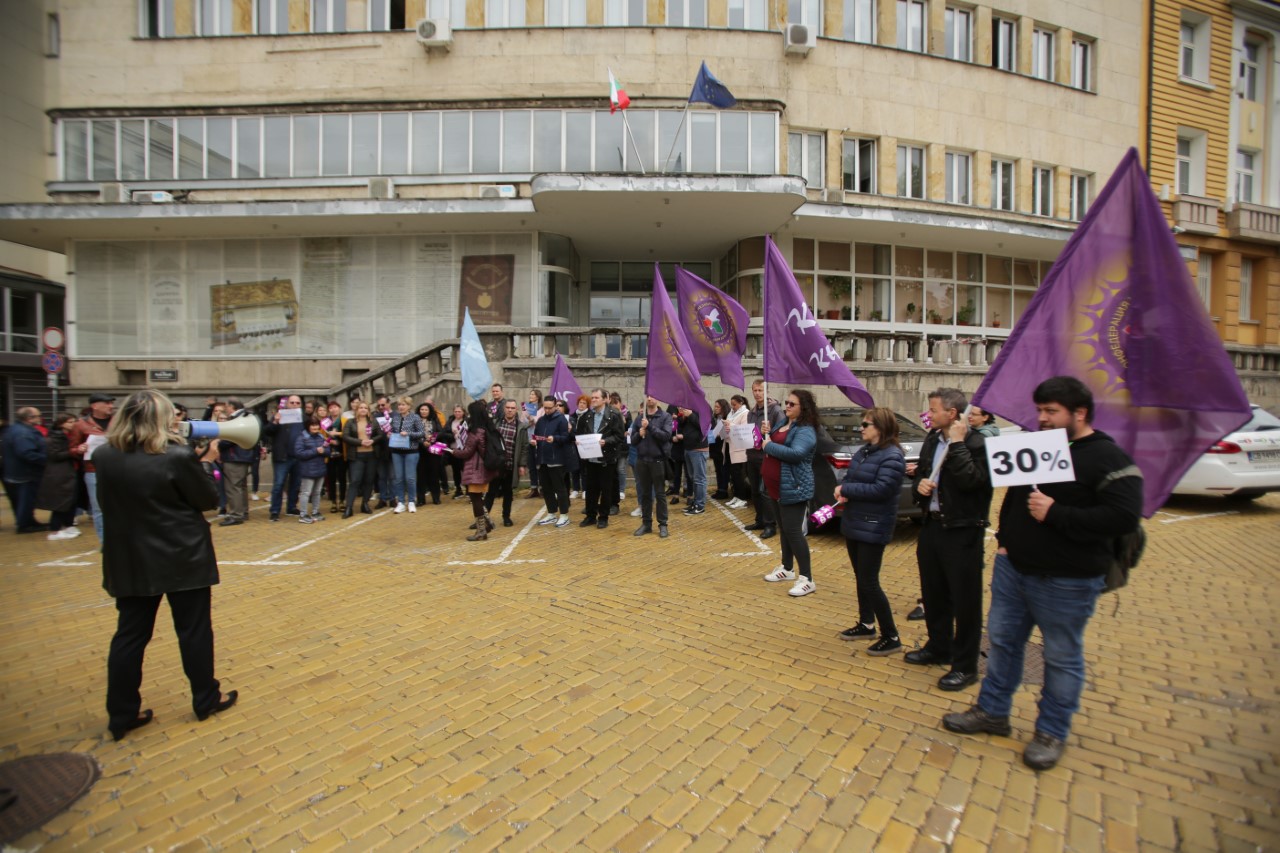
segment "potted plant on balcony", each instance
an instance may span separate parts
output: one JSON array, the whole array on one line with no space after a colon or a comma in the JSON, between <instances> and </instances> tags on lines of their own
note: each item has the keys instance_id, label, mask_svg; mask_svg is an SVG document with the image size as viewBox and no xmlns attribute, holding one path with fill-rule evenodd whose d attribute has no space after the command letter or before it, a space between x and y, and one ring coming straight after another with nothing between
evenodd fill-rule
<instances>
[{"instance_id":1,"label":"potted plant on balcony","mask_svg":"<svg viewBox=\"0 0 1280 853\"><path fill-rule=\"evenodd\" d=\"M872 310L869 315L869 321L876 322L883 321L883 312L880 310Z\"/></svg>"},{"instance_id":2,"label":"potted plant on balcony","mask_svg":"<svg viewBox=\"0 0 1280 853\"><path fill-rule=\"evenodd\" d=\"M849 320L853 319L853 308L848 305L844 305L841 310L841 319L845 320Z\"/></svg>"},{"instance_id":3,"label":"potted plant on balcony","mask_svg":"<svg viewBox=\"0 0 1280 853\"><path fill-rule=\"evenodd\" d=\"M975 306L972 298L963 306L957 309L956 319L957 325L964 326L972 326L975 313Z\"/></svg>"},{"instance_id":4,"label":"potted plant on balcony","mask_svg":"<svg viewBox=\"0 0 1280 853\"><path fill-rule=\"evenodd\" d=\"M928 322L934 324L938 324L942 323L942 315L937 311L933 309L929 309L927 313Z\"/></svg>"},{"instance_id":5,"label":"potted plant on balcony","mask_svg":"<svg viewBox=\"0 0 1280 853\"><path fill-rule=\"evenodd\" d=\"M913 302L908 302L904 309L904 321L909 322L914 322L914 318L917 310L917 305Z\"/></svg>"},{"instance_id":6,"label":"potted plant on balcony","mask_svg":"<svg viewBox=\"0 0 1280 853\"><path fill-rule=\"evenodd\" d=\"M995 328L1001 328L1001 321L1000 314L997 312L993 313L990 325Z\"/></svg>"},{"instance_id":7,"label":"potted plant on balcony","mask_svg":"<svg viewBox=\"0 0 1280 853\"><path fill-rule=\"evenodd\" d=\"M827 286L833 303L837 303L846 300L852 291L852 284L849 278L841 276L829 275L824 278L824 282ZM827 311L827 319L837 319L841 318L841 311L838 307Z\"/></svg>"}]
</instances>

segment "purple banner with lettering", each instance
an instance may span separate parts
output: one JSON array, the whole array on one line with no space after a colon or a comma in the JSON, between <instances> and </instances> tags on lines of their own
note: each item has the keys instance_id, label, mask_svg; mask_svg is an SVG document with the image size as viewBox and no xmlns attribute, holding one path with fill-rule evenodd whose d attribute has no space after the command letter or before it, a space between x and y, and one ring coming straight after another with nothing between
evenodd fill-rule
<instances>
[{"instance_id":1,"label":"purple banner with lettering","mask_svg":"<svg viewBox=\"0 0 1280 853\"><path fill-rule=\"evenodd\" d=\"M1094 427L1107 433L1133 457L1145 476L1144 516L1150 517L1165 501L1180 478L1205 450L1247 421L1251 413L1244 390L1191 278L1134 148L1129 150L1047 275L975 395L972 403L1032 430L1039 428L1032 392L1041 381L1056 375L1075 375L1091 389L1095 400Z\"/></svg>"},{"instance_id":2,"label":"purple banner with lettering","mask_svg":"<svg viewBox=\"0 0 1280 853\"><path fill-rule=\"evenodd\" d=\"M679 266L676 270L677 303L680 307L680 317L686 337L701 374L718 373L723 383L738 388L745 388L742 360L745 350L749 315L742 305L722 291Z\"/></svg>"},{"instance_id":3,"label":"purple banner with lettering","mask_svg":"<svg viewBox=\"0 0 1280 853\"><path fill-rule=\"evenodd\" d=\"M863 407L872 407L874 403L872 396L853 374L817 323L802 294L795 277L772 239L766 235L766 257L763 288L764 298L764 340L763 371L766 382L835 386L852 402Z\"/></svg>"},{"instance_id":4,"label":"purple banner with lettering","mask_svg":"<svg viewBox=\"0 0 1280 853\"><path fill-rule=\"evenodd\" d=\"M645 392L663 402L687 408L698 413L703 428L710 424L710 409L700 385L701 375L666 289L657 264L655 263L645 387Z\"/></svg>"}]
</instances>

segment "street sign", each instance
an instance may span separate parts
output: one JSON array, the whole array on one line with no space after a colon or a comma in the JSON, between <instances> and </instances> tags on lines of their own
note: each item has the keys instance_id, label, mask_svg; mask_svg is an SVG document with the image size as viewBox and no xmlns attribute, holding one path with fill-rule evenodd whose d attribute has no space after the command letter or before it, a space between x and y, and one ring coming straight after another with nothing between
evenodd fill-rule
<instances>
[{"instance_id":1,"label":"street sign","mask_svg":"<svg viewBox=\"0 0 1280 853\"><path fill-rule=\"evenodd\" d=\"M65 343L65 337L61 328L51 326L44 329L42 335L42 342L46 350L52 350L61 351Z\"/></svg>"},{"instance_id":2,"label":"street sign","mask_svg":"<svg viewBox=\"0 0 1280 853\"><path fill-rule=\"evenodd\" d=\"M61 373L65 365L64 357L58 352L50 350L44 353L42 357L42 364L43 368L47 373L56 374Z\"/></svg>"},{"instance_id":3,"label":"street sign","mask_svg":"<svg viewBox=\"0 0 1280 853\"><path fill-rule=\"evenodd\" d=\"M149 382L177 382L179 378L179 372L175 369L149 369Z\"/></svg>"}]
</instances>

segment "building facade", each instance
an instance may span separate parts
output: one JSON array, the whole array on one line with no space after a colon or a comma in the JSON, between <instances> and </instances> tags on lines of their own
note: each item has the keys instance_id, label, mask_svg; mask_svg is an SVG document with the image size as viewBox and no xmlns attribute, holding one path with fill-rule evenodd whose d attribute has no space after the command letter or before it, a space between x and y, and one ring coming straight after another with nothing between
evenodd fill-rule
<instances>
[{"instance_id":1,"label":"building facade","mask_svg":"<svg viewBox=\"0 0 1280 853\"><path fill-rule=\"evenodd\" d=\"M1224 342L1274 354L1280 346L1280 62L1276 53L1280 30L1280 4L1270 0L1156 0L1150 10L1149 104L1145 137L1151 179L1160 196L1199 291Z\"/></svg>"},{"instance_id":2,"label":"building facade","mask_svg":"<svg viewBox=\"0 0 1280 853\"><path fill-rule=\"evenodd\" d=\"M45 126L17 152L43 179L0 208L0 239L67 258L69 354L76 386L124 390L148 383L149 370L170 370L181 393L327 386L441 338L455 337L464 305L480 324L544 327L573 326L647 327L654 264L682 264L732 293L758 316L764 234L774 235L827 329L879 335L1000 339L1015 325L1077 221L1143 127L1145 9L1133 2L1028 0L966 3L932 0L46 0L44 25L58 31L45 63ZM703 60L738 100L729 110L686 102ZM625 111L609 111L610 70L632 101ZM589 356L617 355L618 336Z\"/></svg>"}]
</instances>

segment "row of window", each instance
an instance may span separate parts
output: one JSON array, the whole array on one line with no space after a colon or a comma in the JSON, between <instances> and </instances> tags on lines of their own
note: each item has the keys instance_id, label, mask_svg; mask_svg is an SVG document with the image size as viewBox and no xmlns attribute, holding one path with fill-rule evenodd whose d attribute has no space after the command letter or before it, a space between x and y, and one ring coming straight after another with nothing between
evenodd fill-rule
<instances>
[{"instance_id":1,"label":"row of window","mask_svg":"<svg viewBox=\"0 0 1280 853\"><path fill-rule=\"evenodd\" d=\"M1185 8L1181 13L1179 33L1179 74L1182 79L1208 86L1210 82L1210 66L1212 35L1212 20L1207 14ZM1262 103L1266 100L1268 57L1268 40L1260 33L1245 31L1242 43L1233 48L1239 57L1236 65L1237 93L1246 101Z\"/></svg>"},{"instance_id":2,"label":"row of window","mask_svg":"<svg viewBox=\"0 0 1280 853\"><path fill-rule=\"evenodd\" d=\"M249 33L282 34L290 32L289 0L143 0L141 30L148 37L174 37L179 10L191 4L196 36L219 36L241 34L236 25L236 5L251 3ZM833 0L843 5L843 22L837 38L860 43L878 44L876 3L895 2L897 48L920 53L928 52L928 3L940 0ZM997 14L992 21L992 67L1012 72L1022 71L1040 79L1054 81L1058 31L1051 26L1036 24L1029 35L1032 44L1030 68L1019 68L1018 19ZM307 19L310 32L379 31L411 29L416 22L407 19L404 0L370 0L364 5L362 22L350 20L346 0L308 0ZM960 61L975 61L975 10L969 6L946 6L943 56ZM729 29L770 30L767 0L728 0L727 25ZM604 0L604 26L650 26L647 0ZM528 27L526 0L484 0L486 28ZM708 27L708 0L666 0L666 26L701 28ZM587 0L544 0L545 26L587 26ZM1093 41L1073 36L1070 85L1080 89L1093 90ZM786 0L787 22L808 25L825 34L823 0ZM467 27L466 0L427 0L428 17L448 19L455 30Z\"/></svg>"},{"instance_id":3,"label":"row of window","mask_svg":"<svg viewBox=\"0 0 1280 853\"><path fill-rule=\"evenodd\" d=\"M776 175L779 121L776 113L739 111L691 112L682 125L682 110L628 110L629 133L621 115L602 111L507 110L246 116L64 120L60 121L61 179L68 181L160 181L218 179L300 178L335 176L650 171Z\"/></svg>"},{"instance_id":4,"label":"row of window","mask_svg":"<svg viewBox=\"0 0 1280 853\"><path fill-rule=\"evenodd\" d=\"M1206 192L1207 133L1202 130L1180 127L1177 134L1175 165L1175 192L1180 195L1204 196ZM1258 203L1261 186L1258 172L1262 162L1262 152L1242 147L1236 150L1231 170L1231 188L1233 202Z\"/></svg>"},{"instance_id":5,"label":"row of window","mask_svg":"<svg viewBox=\"0 0 1280 853\"><path fill-rule=\"evenodd\" d=\"M842 187L849 192L875 194L879 192L877 153L879 140L866 138L847 138L843 141L842 162ZM788 134L789 171L803 175L811 188L826 186L824 170L825 139L823 133L796 131ZM927 200L928 151L923 145L901 144L896 147L896 196L904 198ZM974 172L972 152L946 151L944 157L944 195L940 200L959 205L974 205ZM990 170L990 209L1014 212L1017 208L1017 170L1015 160L992 158ZM1031 170L1031 207L1027 212L1042 216L1055 216L1056 167L1036 163ZM1070 175L1068 217L1076 222L1083 218L1091 201L1091 175L1074 172Z\"/></svg>"}]
</instances>

